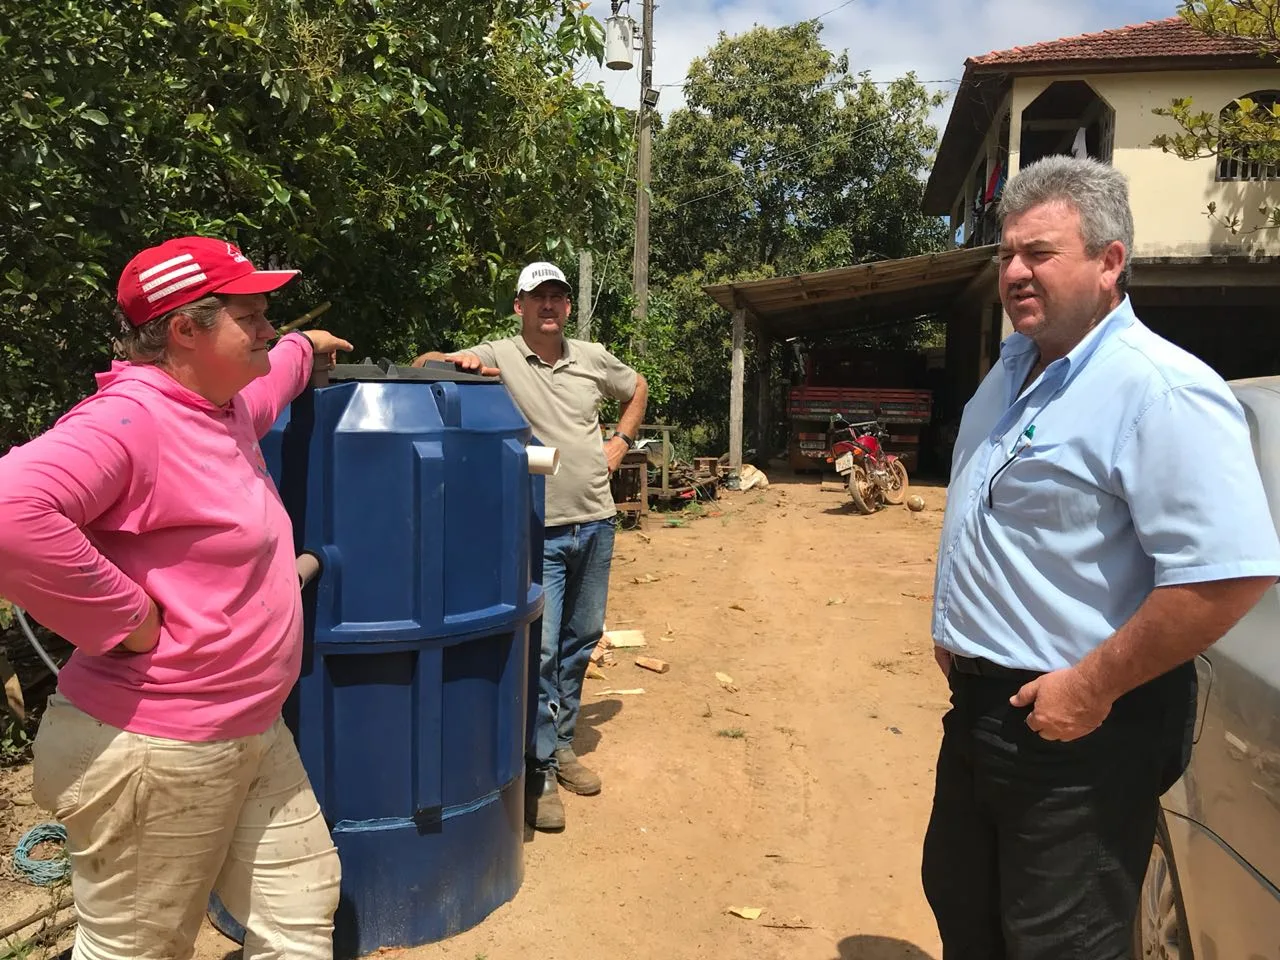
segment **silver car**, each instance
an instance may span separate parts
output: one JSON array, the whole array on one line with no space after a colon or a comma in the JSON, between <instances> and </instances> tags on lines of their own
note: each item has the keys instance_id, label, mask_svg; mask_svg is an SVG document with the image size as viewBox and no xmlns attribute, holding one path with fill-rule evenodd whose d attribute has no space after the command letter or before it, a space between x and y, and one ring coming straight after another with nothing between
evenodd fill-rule
<instances>
[{"instance_id":1,"label":"silver car","mask_svg":"<svg viewBox=\"0 0 1280 960\"><path fill-rule=\"evenodd\" d=\"M1280 589L1272 588L1240 623L1196 661L1199 685L1194 745L1188 770L1163 798L1157 837L1143 886L1135 932L1134 957L1212 960L1257 960L1280 957ZM1231 387L1244 408L1274 521L1280 530L1280 376L1232 382ZM1206 459L1205 470L1232 470L1234 465ZM1213 438L1202 439L1211 450ZM1203 438L1188 438L1192 446Z\"/></svg>"}]
</instances>

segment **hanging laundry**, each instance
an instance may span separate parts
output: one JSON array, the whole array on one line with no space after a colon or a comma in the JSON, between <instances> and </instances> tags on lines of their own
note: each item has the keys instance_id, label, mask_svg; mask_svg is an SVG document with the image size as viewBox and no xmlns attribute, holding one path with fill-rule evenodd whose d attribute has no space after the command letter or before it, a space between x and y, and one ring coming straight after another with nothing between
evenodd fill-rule
<instances>
[{"instance_id":1,"label":"hanging laundry","mask_svg":"<svg viewBox=\"0 0 1280 960\"><path fill-rule=\"evenodd\" d=\"M987 184L984 196L984 203L990 203L998 197L1003 186L1005 178L1004 162L997 162L994 167Z\"/></svg>"},{"instance_id":2,"label":"hanging laundry","mask_svg":"<svg viewBox=\"0 0 1280 960\"><path fill-rule=\"evenodd\" d=\"M1086 138L1086 128L1080 127L1077 131L1072 147L1072 156L1079 159L1084 159L1088 158Z\"/></svg>"}]
</instances>

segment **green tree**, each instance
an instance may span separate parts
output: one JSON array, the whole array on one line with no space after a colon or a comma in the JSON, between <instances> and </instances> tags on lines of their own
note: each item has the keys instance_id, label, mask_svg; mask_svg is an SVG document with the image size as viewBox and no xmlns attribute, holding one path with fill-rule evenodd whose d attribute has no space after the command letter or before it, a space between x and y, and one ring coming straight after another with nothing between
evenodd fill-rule
<instances>
[{"instance_id":1,"label":"green tree","mask_svg":"<svg viewBox=\"0 0 1280 960\"><path fill-rule=\"evenodd\" d=\"M1207 112L1197 108L1191 97L1174 99L1169 107L1155 108L1155 114L1172 118L1181 129L1180 133L1157 136L1152 144L1185 159L1228 156L1263 165L1280 165L1280 101L1259 102L1244 96L1220 112ZM1177 13L1198 30L1210 36L1230 38L1243 42L1256 50L1263 65L1280 66L1280 0L1183 0ZM1266 205L1261 208L1259 224L1246 228L1238 214L1225 219L1218 215L1215 205L1210 204L1207 212L1236 233L1280 228L1280 206Z\"/></svg>"},{"instance_id":2,"label":"green tree","mask_svg":"<svg viewBox=\"0 0 1280 960\"><path fill-rule=\"evenodd\" d=\"M728 386L729 326L724 313L701 292L704 284L823 269L865 261L907 256L938 248L945 242L941 221L921 213L922 188L937 138L928 113L942 103L910 75L887 84L874 83L864 74L852 74L847 54L832 52L822 45L820 21L774 29L758 27L737 36L725 36L691 65L685 86L686 106L674 112L655 137L654 283L668 299L681 349L676 370L669 374L670 416L687 425L702 422L702 444L718 453L723 445Z\"/></svg>"},{"instance_id":3,"label":"green tree","mask_svg":"<svg viewBox=\"0 0 1280 960\"><path fill-rule=\"evenodd\" d=\"M274 309L282 321L326 298L336 304L325 322L349 336L363 354L405 357L415 348L486 334L506 317L518 267L533 256L569 256L585 234L607 235L625 205L624 166L630 127L597 85L579 85L573 75L584 56L601 56L601 27L571 0L441 0L428 4L398 0L75 0L58 3L0 0L0 283L0 449L33 433L93 386L89 374L108 359L115 276L132 252L170 236L192 232L235 238L255 261L300 267L305 274Z\"/></svg>"}]
</instances>

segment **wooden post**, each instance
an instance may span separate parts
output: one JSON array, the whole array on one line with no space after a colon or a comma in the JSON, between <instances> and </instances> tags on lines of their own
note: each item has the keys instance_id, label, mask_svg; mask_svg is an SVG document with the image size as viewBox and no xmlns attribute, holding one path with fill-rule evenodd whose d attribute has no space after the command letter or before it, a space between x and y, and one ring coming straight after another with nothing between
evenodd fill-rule
<instances>
[{"instance_id":1,"label":"wooden post","mask_svg":"<svg viewBox=\"0 0 1280 960\"><path fill-rule=\"evenodd\" d=\"M579 291L577 309L577 339L589 342L592 338L591 332L593 284L593 256L591 250L585 248L580 251L579 260Z\"/></svg>"},{"instance_id":2,"label":"wooden post","mask_svg":"<svg viewBox=\"0 0 1280 960\"><path fill-rule=\"evenodd\" d=\"M645 355L649 292L651 146L652 139L651 126L655 107L647 101L652 82L654 0L643 0L642 28L642 58L640 84L639 125L637 144L637 189L633 273L633 289L635 299L633 345L637 355Z\"/></svg>"},{"instance_id":3,"label":"wooden post","mask_svg":"<svg viewBox=\"0 0 1280 960\"><path fill-rule=\"evenodd\" d=\"M757 461L765 465L771 455L772 398L770 389L772 368L771 362L772 340L763 334L756 335L757 360Z\"/></svg>"},{"instance_id":4,"label":"wooden post","mask_svg":"<svg viewBox=\"0 0 1280 960\"><path fill-rule=\"evenodd\" d=\"M729 464L731 476L737 477L741 475L743 448L744 360L744 349L746 318L746 308L739 307L732 312L732 349L730 407Z\"/></svg>"}]
</instances>

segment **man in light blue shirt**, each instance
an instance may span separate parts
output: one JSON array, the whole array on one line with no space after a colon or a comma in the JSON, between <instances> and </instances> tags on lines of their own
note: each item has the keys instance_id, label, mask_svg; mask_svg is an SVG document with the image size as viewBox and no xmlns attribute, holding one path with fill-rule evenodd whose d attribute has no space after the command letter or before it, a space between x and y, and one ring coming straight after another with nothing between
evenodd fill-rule
<instances>
[{"instance_id":1,"label":"man in light blue shirt","mask_svg":"<svg viewBox=\"0 0 1280 960\"><path fill-rule=\"evenodd\" d=\"M1271 587L1280 572L1280 551L1240 407L1221 378L1202 362L1152 332L1137 319L1126 294L1133 229L1126 182L1119 172L1095 161L1054 156L1028 167L1008 184L1001 201L1000 294L1015 331L965 411L956 444L938 560L933 628L936 655L953 691L938 763L934 807L925 843L923 880L943 938L945 960L1103 960L1128 958L1137 897L1153 841L1159 796L1181 772L1194 710L1194 656L1216 641Z\"/></svg>"}]
</instances>

